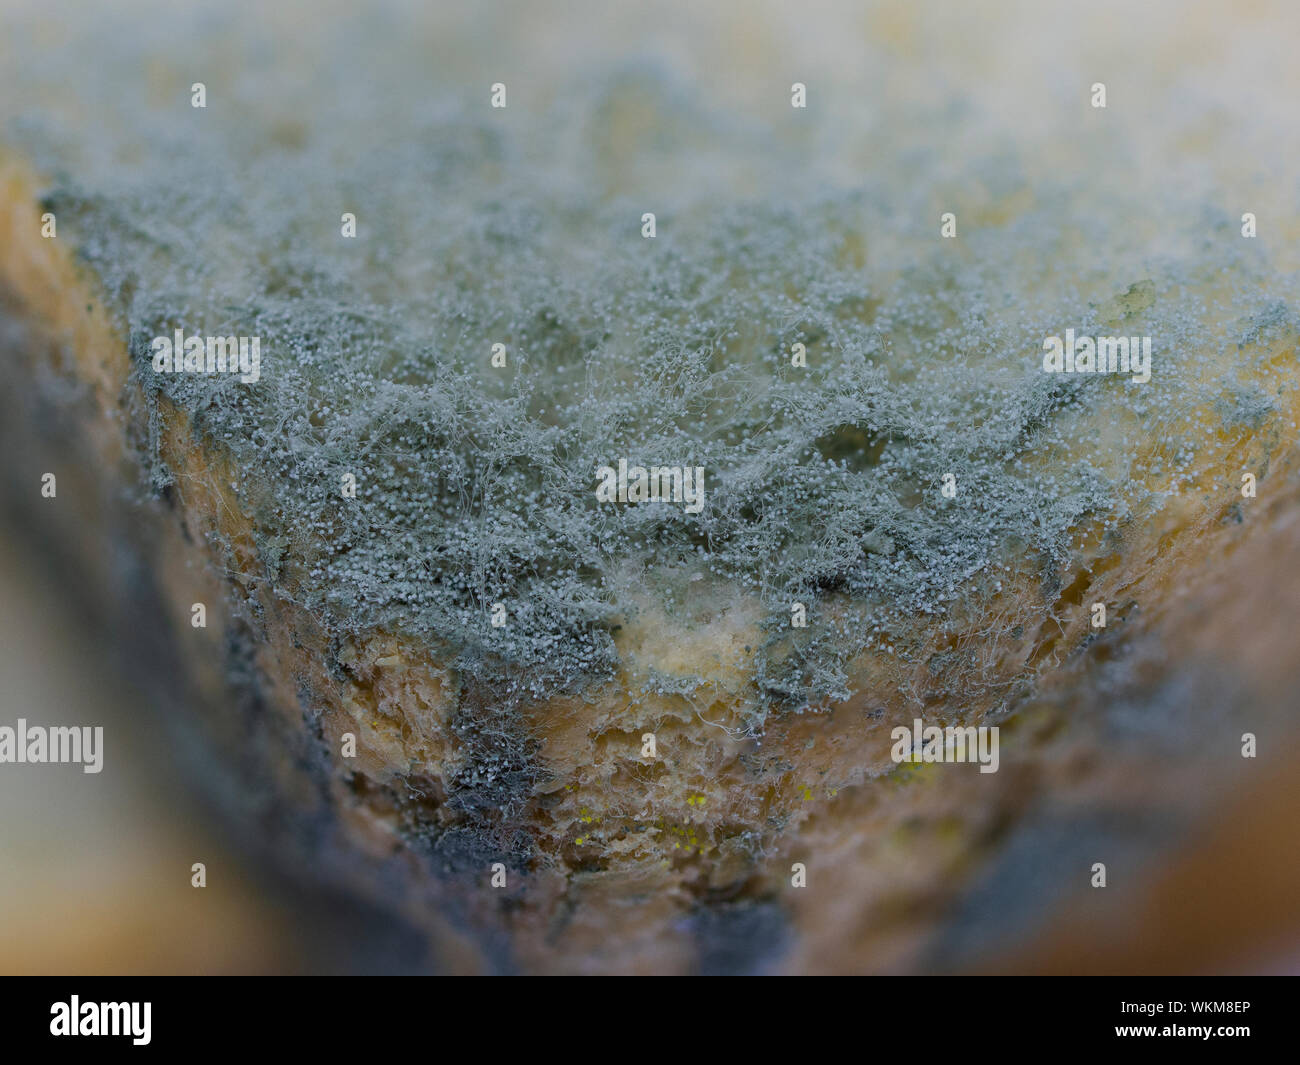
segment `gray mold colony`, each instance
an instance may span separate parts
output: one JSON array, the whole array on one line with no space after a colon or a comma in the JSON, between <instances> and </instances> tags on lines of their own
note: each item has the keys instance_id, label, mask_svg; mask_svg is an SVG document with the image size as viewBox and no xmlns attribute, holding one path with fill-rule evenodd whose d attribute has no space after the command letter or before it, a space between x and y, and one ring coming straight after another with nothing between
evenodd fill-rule
<instances>
[{"instance_id":1,"label":"gray mold colony","mask_svg":"<svg viewBox=\"0 0 1300 1065\"><path fill-rule=\"evenodd\" d=\"M613 631L637 592L679 611L724 585L759 597L770 620L752 711L845 697L846 664L866 647L910 655L918 621L942 628L1023 565L1061 573L1078 555L1080 530L1099 517L1110 530L1162 504L1130 457L1155 433L1180 440L1166 482L1176 492L1206 438L1184 411L1222 396L1224 422L1254 426L1272 415L1271 382L1237 384L1261 355L1263 331L1295 328L1295 295L1269 280L1230 216L1128 188L1118 176L1029 173L1015 145L988 146L955 182L935 159L966 116L896 116L897 138L876 146L874 167L846 183L809 156L827 132L786 131L784 113L762 126L732 116L653 64L616 68L560 86L544 106L489 109L487 83L441 85L415 54L360 54L290 85L267 55L224 77L208 74L208 109L189 107L190 67L167 71L161 104L140 63L146 40L61 87L46 84L11 128L53 178L47 201L120 312L141 384L187 411L205 444L227 448L241 474L237 492L255 521L266 579L340 633L382 628L412 634L481 679L512 678L534 695L575 690L616 668ZM1118 307L1124 332L1154 337L1152 381L1043 375L1041 340L1065 330L1104 335ZM261 382L152 373L148 342L173 331L262 337ZM694 519L675 506L598 504L595 468L618 462L705 467L707 507ZM1240 321L1240 347L1207 341L1206 321ZM787 632L791 601L809 603L810 619L793 653ZM1155 301L1141 310L1120 305L1131 285L1149 281ZM957 211L959 239L939 239L939 214ZM633 142L621 134L629 112L650 116ZM1219 360L1216 389L1207 395L1201 360ZM358 215L358 239L340 236L341 213ZM657 238L640 236L642 212L657 213ZM943 474L956 474L958 500L940 496ZM507 605L509 625L490 626L492 603ZM507 367L490 366L492 344L507 345ZM357 476L357 499L342 498L341 476ZM807 345L807 368L790 365L793 344Z\"/></svg>"}]
</instances>

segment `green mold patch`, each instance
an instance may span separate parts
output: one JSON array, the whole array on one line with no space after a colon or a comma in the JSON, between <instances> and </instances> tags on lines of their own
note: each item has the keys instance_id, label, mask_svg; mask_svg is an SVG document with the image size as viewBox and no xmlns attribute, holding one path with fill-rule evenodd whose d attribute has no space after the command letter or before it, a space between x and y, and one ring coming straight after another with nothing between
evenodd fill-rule
<instances>
[{"instance_id":1,"label":"green mold patch","mask_svg":"<svg viewBox=\"0 0 1300 1065\"><path fill-rule=\"evenodd\" d=\"M240 471L238 504L253 520L265 581L342 635L381 629L410 636L506 706L611 680L621 663L614 636L631 589L672 613L717 581L758 603L764 618L745 718L758 725L771 710L814 710L851 696L854 663L867 653L922 660L974 624L994 641L1053 605L1029 600L978 615L1029 568L1081 573L1096 544L1194 485L1219 423L1263 431L1296 386L1294 366L1271 362L1266 338L1295 338L1295 286L1228 241L1208 252L1183 203L1143 200L1118 182L1035 175L1015 145L995 145L971 165L1007 209L963 221L961 244L917 233L906 213L937 192L907 159L917 143L906 136L852 187L835 180L794 144L716 110L707 95L652 65L599 71L554 90L552 108L516 123L449 89L436 109L404 78L429 64L400 62L339 87L324 76L269 94L254 70L206 112L142 102L138 48L126 41L82 86L111 85L104 122L73 137L58 107L25 109L10 132L53 178L45 200L121 316L137 381L187 414L198 444L227 453ZM1150 383L1041 373L1042 338L1110 321L1154 337ZM173 332L261 337L261 381L154 373L149 339ZM597 468L620 461L704 469L706 504L697 516L670 504L607 505L596 498ZM1227 354L1211 339L1223 318L1248 323ZM731 174L746 175L743 194L724 202L710 194ZM961 119L930 116L924 134L935 144ZM340 236L341 211L358 212L358 238ZM641 237L641 212L657 211L658 236ZM808 629L789 628L793 602L807 606ZM643 169L663 179L653 198L636 175ZM1148 462L1143 441L1171 442ZM355 499L339 492L345 474L356 478ZM14 76L48 80L35 62ZM508 772L518 757L491 754ZM1170 234L1153 253L1150 232Z\"/></svg>"}]
</instances>

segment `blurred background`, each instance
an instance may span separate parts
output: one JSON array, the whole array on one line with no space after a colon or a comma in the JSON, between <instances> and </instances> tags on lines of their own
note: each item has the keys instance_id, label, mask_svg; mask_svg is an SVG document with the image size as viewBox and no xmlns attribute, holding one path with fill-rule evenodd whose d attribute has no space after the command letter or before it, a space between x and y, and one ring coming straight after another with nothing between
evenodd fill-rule
<instances>
[{"instance_id":1,"label":"blurred background","mask_svg":"<svg viewBox=\"0 0 1300 1065\"><path fill-rule=\"evenodd\" d=\"M204 725L230 713L240 696L230 691L203 692L173 639L184 622L164 600L149 569L165 551L135 472L109 470L82 432L90 414L75 385L57 382L58 343L0 302L0 358L11 373L26 372L30 387L0 390L0 448L7 456L0 533L0 721L12 728L20 717L32 727L102 726L104 734L103 770L93 775L72 764L6 764L0 767L0 972L64 974L387 972L427 971L434 965L424 936L331 880L325 850L317 864L283 845L284 832L301 832L300 821L271 808L255 762L254 729L232 739ZM28 477L36 469L58 471L57 505L29 491ZM192 865L206 865L206 889L191 887Z\"/></svg>"}]
</instances>

